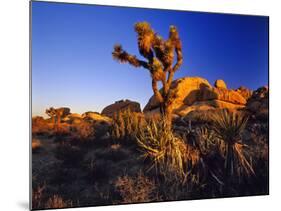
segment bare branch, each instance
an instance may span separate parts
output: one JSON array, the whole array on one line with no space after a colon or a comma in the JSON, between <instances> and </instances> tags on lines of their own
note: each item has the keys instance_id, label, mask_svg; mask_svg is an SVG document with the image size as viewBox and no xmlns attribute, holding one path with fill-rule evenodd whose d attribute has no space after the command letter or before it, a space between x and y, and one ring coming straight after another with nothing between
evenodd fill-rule
<instances>
[{"instance_id":1,"label":"bare branch","mask_svg":"<svg viewBox=\"0 0 281 211\"><path fill-rule=\"evenodd\" d=\"M182 64L183 60L182 51L182 44L180 39L179 36L177 29L175 26L171 26L170 29L169 35L169 39L170 39L175 49L175 50L177 57L177 61L173 68L170 70L174 72L179 69L179 68Z\"/></svg>"}]
</instances>

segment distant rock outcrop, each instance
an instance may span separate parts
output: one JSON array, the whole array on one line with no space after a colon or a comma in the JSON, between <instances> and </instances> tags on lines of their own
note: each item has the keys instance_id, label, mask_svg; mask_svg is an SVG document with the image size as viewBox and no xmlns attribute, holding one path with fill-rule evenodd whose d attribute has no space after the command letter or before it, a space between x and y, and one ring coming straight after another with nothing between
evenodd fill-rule
<instances>
[{"instance_id":1,"label":"distant rock outcrop","mask_svg":"<svg viewBox=\"0 0 281 211\"><path fill-rule=\"evenodd\" d=\"M113 104L107 106L102 110L101 114L104 115L111 117L116 113L120 111L123 111L128 109L133 112L141 112L140 104L137 102L132 101L125 99L127 100L123 100L117 101Z\"/></svg>"},{"instance_id":2,"label":"distant rock outcrop","mask_svg":"<svg viewBox=\"0 0 281 211\"><path fill-rule=\"evenodd\" d=\"M100 122L109 123L111 122L111 119L109 117L102 115L97 112L88 111L88 112L83 113L82 116L83 119L87 119L92 120L96 122Z\"/></svg>"},{"instance_id":3,"label":"distant rock outcrop","mask_svg":"<svg viewBox=\"0 0 281 211\"><path fill-rule=\"evenodd\" d=\"M249 89L243 86L240 86L239 88L235 90L237 92L241 95L247 100L251 97L253 93L252 90Z\"/></svg>"},{"instance_id":4,"label":"distant rock outcrop","mask_svg":"<svg viewBox=\"0 0 281 211\"><path fill-rule=\"evenodd\" d=\"M226 83L222 80L217 80L215 83L215 87L212 87L206 79L198 77L187 77L175 80L172 84L171 101L171 105L174 113L181 116L184 116L188 113L195 110L208 110L218 108L238 109L244 108L247 102L241 93L242 91L231 90L227 89ZM154 96L152 96L147 104L144 109L144 112L158 112L159 108L159 104Z\"/></svg>"},{"instance_id":5,"label":"distant rock outcrop","mask_svg":"<svg viewBox=\"0 0 281 211\"><path fill-rule=\"evenodd\" d=\"M247 103L246 108L258 118L263 119L267 119L269 115L269 90L267 86L262 86L264 87L259 88L255 91L254 91L252 95L249 99Z\"/></svg>"},{"instance_id":6,"label":"distant rock outcrop","mask_svg":"<svg viewBox=\"0 0 281 211\"><path fill-rule=\"evenodd\" d=\"M76 113L71 113L69 114L61 120L64 122L65 122L77 124L81 122L82 118L80 114Z\"/></svg>"}]
</instances>

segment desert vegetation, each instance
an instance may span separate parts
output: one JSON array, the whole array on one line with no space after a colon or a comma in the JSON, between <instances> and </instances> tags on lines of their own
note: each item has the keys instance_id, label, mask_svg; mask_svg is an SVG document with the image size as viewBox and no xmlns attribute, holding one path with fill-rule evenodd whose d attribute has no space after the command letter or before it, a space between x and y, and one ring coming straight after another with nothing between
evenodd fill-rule
<instances>
[{"instance_id":1,"label":"desert vegetation","mask_svg":"<svg viewBox=\"0 0 281 211\"><path fill-rule=\"evenodd\" d=\"M252 92L244 87L237 90L229 90L223 80L218 80L213 87L207 80L197 77L187 77L173 81L174 75L181 65L183 60L181 42L177 28L171 25L167 40L158 35L147 22L135 23L139 52L146 60L141 60L125 51L120 45L114 45L113 58L121 62L148 69L151 76L153 95L142 112L138 103L127 100L118 101L106 108L102 114L95 112L86 112L80 115L71 113L69 108L50 108L45 110L49 118L32 117L32 209L58 208L82 206L90 206L180 200L257 195L268 194L269 165L268 120L268 88L264 87ZM158 89L157 82L161 82L162 88Z\"/></svg>"}]
</instances>

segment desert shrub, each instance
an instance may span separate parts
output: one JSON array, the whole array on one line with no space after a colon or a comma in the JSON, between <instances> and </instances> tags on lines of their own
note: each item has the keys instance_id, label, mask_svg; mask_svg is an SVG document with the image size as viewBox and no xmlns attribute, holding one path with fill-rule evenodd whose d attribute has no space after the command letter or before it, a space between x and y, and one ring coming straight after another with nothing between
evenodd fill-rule
<instances>
[{"instance_id":1,"label":"desert shrub","mask_svg":"<svg viewBox=\"0 0 281 211\"><path fill-rule=\"evenodd\" d=\"M225 177L228 182L238 177L238 181L243 176L250 176L255 174L254 170L251 163L247 155L247 145L243 144L242 141L241 134L245 128L247 123L248 118L244 114L240 112L232 112L228 110L223 110L220 112L214 113L213 118L213 123L212 128L217 138L221 140L224 145L222 153L225 159L225 166L224 164L225 172Z\"/></svg>"},{"instance_id":2,"label":"desert shrub","mask_svg":"<svg viewBox=\"0 0 281 211\"><path fill-rule=\"evenodd\" d=\"M66 142L65 141L60 143L59 143L56 148L54 154L55 152L55 157L59 160L64 161L62 162L66 165L75 166L79 164L82 161L86 151L77 146L70 144L72 143Z\"/></svg>"},{"instance_id":3,"label":"desert shrub","mask_svg":"<svg viewBox=\"0 0 281 211\"><path fill-rule=\"evenodd\" d=\"M53 128L53 133L55 137L62 137L60 138L66 137L71 135L71 133L70 128L68 123L60 123L60 126L54 130Z\"/></svg>"},{"instance_id":4,"label":"desert shrub","mask_svg":"<svg viewBox=\"0 0 281 211\"><path fill-rule=\"evenodd\" d=\"M130 151L129 149L119 144L113 144L103 149L97 150L96 153L96 157L98 157L100 159L111 160L116 162L127 159L127 158L131 156Z\"/></svg>"},{"instance_id":5,"label":"desert shrub","mask_svg":"<svg viewBox=\"0 0 281 211\"><path fill-rule=\"evenodd\" d=\"M269 191L269 152L268 139L267 134L263 134L265 135L254 136L253 142L249 143L249 147L247 147L248 156L252 159L249 161L255 170L255 178L248 181L247 180L248 184L251 184L251 187L247 188L249 191L249 189L258 194L264 193L268 193Z\"/></svg>"},{"instance_id":6,"label":"desert shrub","mask_svg":"<svg viewBox=\"0 0 281 211\"><path fill-rule=\"evenodd\" d=\"M111 137L118 142L118 140L122 142L123 143L130 143L130 141L135 139L136 136L139 132L144 123L144 120L138 113L132 112L130 110L127 110L116 113L113 118L113 122L111 130Z\"/></svg>"},{"instance_id":7,"label":"desert shrub","mask_svg":"<svg viewBox=\"0 0 281 211\"><path fill-rule=\"evenodd\" d=\"M51 128L47 121L42 117L33 117L32 120L32 134L41 135L46 135L50 133L51 133Z\"/></svg>"},{"instance_id":8,"label":"desert shrub","mask_svg":"<svg viewBox=\"0 0 281 211\"><path fill-rule=\"evenodd\" d=\"M64 199L57 195L54 195L48 199L45 205L45 208L48 209L61 208L72 207L73 205L72 201L65 201Z\"/></svg>"},{"instance_id":9,"label":"desert shrub","mask_svg":"<svg viewBox=\"0 0 281 211\"><path fill-rule=\"evenodd\" d=\"M137 176L133 177L131 177L127 175L119 177L117 179L114 184L116 191L120 194L122 203L130 203L147 202L154 201L158 199L156 186L154 181L151 180L147 177L141 172L139 172Z\"/></svg>"},{"instance_id":10,"label":"desert shrub","mask_svg":"<svg viewBox=\"0 0 281 211\"><path fill-rule=\"evenodd\" d=\"M138 144L143 153L143 156L152 159L153 164L150 168L155 168L164 178L167 181L176 179L184 182L189 170L199 162L199 151L185 144L181 138L174 135L171 128L167 126L167 123L165 119L161 119L163 120L157 122L153 121L148 122L146 127L142 128L138 136L137 135Z\"/></svg>"},{"instance_id":11,"label":"desert shrub","mask_svg":"<svg viewBox=\"0 0 281 211\"><path fill-rule=\"evenodd\" d=\"M33 153L39 151L37 150L41 150L39 149L43 146L42 145L39 139L33 138L32 139L32 151Z\"/></svg>"},{"instance_id":12,"label":"desert shrub","mask_svg":"<svg viewBox=\"0 0 281 211\"><path fill-rule=\"evenodd\" d=\"M90 122L86 121L82 121L82 122L73 126L72 131L72 136L76 141L83 142L89 142L94 140L95 136L95 131L94 124Z\"/></svg>"},{"instance_id":13,"label":"desert shrub","mask_svg":"<svg viewBox=\"0 0 281 211\"><path fill-rule=\"evenodd\" d=\"M43 194L45 187L45 185L43 185L32 189L32 208L35 209L42 208L44 205L43 198L44 198Z\"/></svg>"}]
</instances>

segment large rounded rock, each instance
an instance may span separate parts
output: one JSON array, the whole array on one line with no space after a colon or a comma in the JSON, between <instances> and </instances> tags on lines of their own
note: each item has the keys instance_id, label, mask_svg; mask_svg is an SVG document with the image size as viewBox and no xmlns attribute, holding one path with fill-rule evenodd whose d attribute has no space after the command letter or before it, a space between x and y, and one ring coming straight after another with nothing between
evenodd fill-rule
<instances>
[{"instance_id":1,"label":"large rounded rock","mask_svg":"<svg viewBox=\"0 0 281 211\"><path fill-rule=\"evenodd\" d=\"M140 104L137 102L132 101L128 100L119 100L121 101L116 101L115 103L110 105L106 107L102 110L101 114L104 115L111 117L116 113L122 111L126 110L130 110L132 112L141 112Z\"/></svg>"},{"instance_id":2,"label":"large rounded rock","mask_svg":"<svg viewBox=\"0 0 281 211\"><path fill-rule=\"evenodd\" d=\"M219 79L217 80L216 80L214 85L216 88L227 89L227 85L226 84L223 80Z\"/></svg>"},{"instance_id":3,"label":"large rounded rock","mask_svg":"<svg viewBox=\"0 0 281 211\"><path fill-rule=\"evenodd\" d=\"M172 104L173 105L171 105L173 109L177 109L183 105L191 105L198 100L198 98L200 95L200 90L206 87L211 88L211 86L207 80L199 77L187 77L179 79L178 79L172 82L171 88ZM147 104L144 109L144 113L155 109L159 107L159 103L156 98L152 96Z\"/></svg>"}]
</instances>

